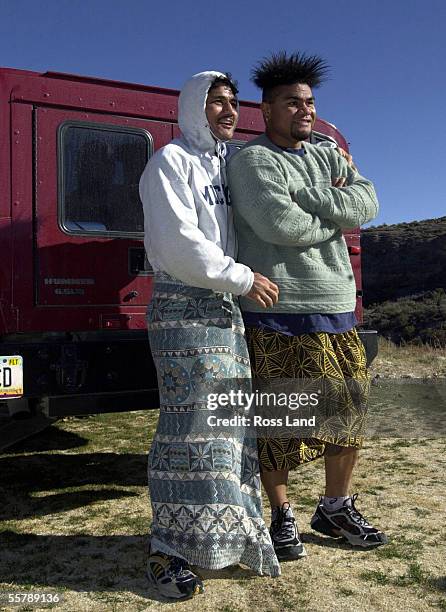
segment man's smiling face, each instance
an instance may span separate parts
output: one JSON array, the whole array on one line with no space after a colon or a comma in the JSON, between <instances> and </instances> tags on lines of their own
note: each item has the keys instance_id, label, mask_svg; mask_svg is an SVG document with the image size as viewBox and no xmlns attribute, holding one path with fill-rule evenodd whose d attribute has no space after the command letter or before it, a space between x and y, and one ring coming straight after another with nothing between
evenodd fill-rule
<instances>
[{"instance_id":1,"label":"man's smiling face","mask_svg":"<svg viewBox=\"0 0 446 612\"><path fill-rule=\"evenodd\" d=\"M265 119L267 136L278 146L292 148L300 147L301 141L305 140L310 136L316 117L315 103L311 88L307 84L298 83L289 85L282 85L273 90L271 100L261 103Z\"/></svg>"},{"instance_id":2,"label":"man's smiling face","mask_svg":"<svg viewBox=\"0 0 446 612\"><path fill-rule=\"evenodd\" d=\"M237 99L229 86L223 84L217 85L209 90L206 102L206 114L212 134L219 140L224 141L230 140L233 136L236 126L238 118L237 103Z\"/></svg>"}]
</instances>

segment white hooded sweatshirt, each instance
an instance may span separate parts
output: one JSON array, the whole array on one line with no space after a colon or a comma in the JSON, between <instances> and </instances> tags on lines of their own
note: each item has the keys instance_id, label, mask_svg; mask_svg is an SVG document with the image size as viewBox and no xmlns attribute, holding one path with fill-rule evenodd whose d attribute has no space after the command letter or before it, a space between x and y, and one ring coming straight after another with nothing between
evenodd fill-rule
<instances>
[{"instance_id":1,"label":"white hooded sweatshirt","mask_svg":"<svg viewBox=\"0 0 446 612\"><path fill-rule=\"evenodd\" d=\"M228 194L226 176L224 171L226 146L212 137L205 111L205 107L208 91L215 78L224 75L218 72L208 71L194 75L183 87L179 99L178 121L182 136L157 151L147 164L140 181L140 196L144 206L145 236L144 240L147 256L155 272L163 271L189 285L211 289L218 292L230 292L236 295L246 295L253 284L253 272L247 266L235 262L237 247L232 210Z\"/></svg>"}]
</instances>

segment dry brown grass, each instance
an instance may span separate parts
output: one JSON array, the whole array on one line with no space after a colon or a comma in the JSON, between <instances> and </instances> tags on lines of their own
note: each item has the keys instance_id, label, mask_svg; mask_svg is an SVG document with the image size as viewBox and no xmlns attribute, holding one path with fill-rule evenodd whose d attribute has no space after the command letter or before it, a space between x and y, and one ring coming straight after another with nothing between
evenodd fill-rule
<instances>
[{"instance_id":1,"label":"dry brown grass","mask_svg":"<svg viewBox=\"0 0 446 612\"><path fill-rule=\"evenodd\" d=\"M388 378L408 377L411 378L422 378L426 377L433 378L446 377L446 348L435 348L429 345L425 345L419 346L411 344L405 344L398 346L385 338L379 337L379 350L378 355L371 367L371 371L372 375Z\"/></svg>"},{"instance_id":2,"label":"dry brown grass","mask_svg":"<svg viewBox=\"0 0 446 612\"><path fill-rule=\"evenodd\" d=\"M0 472L4 485L0 510L3 530L0 536L0 590L50 590L63 592L65 600L57 609L70 611L155 610L209 611L358 610L365 611L446 609L445 546L444 542L445 506L445 438L418 439L384 438L369 441L364 448L354 478L354 488L361 493L357 504L370 520L385 529L392 540L387 546L371 551L351 550L341 542L329 540L311 531L309 523L317 498L323 487L323 465L319 462L293 472L290 483L290 497L294 503L308 553L307 559L282 564L283 575L276 579L258 577L238 566L215 572L204 572L207 593L188 602L172 603L161 601L149 589L144 575L150 512L146 483L146 454L157 417L155 412L134 412L129 414L99 415L81 419L69 418L0 457ZM444 353L418 352L413 356L413 346L395 356L395 349L381 347L381 355L373 370L385 377L389 355L398 368L410 358L410 372L434 374L441 371ZM375 385L374 392L379 399L381 388Z\"/></svg>"}]
</instances>

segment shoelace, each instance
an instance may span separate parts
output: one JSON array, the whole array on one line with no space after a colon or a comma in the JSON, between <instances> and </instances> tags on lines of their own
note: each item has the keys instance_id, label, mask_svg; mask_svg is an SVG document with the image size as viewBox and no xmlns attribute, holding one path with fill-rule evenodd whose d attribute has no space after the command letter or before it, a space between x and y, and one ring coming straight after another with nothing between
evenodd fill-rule
<instances>
[{"instance_id":1,"label":"shoelace","mask_svg":"<svg viewBox=\"0 0 446 612\"><path fill-rule=\"evenodd\" d=\"M285 536L293 537L295 533L295 526L294 528L295 518L292 516L288 516L286 514L290 507L290 503L284 502L280 508L278 508L276 518L272 521L273 531L283 530ZM283 507L287 505L286 509Z\"/></svg>"},{"instance_id":2,"label":"shoelace","mask_svg":"<svg viewBox=\"0 0 446 612\"><path fill-rule=\"evenodd\" d=\"M188 570L187 563L187 562L182 559L178 557L173 557L173 558L170 563L168 571L169 574L178 576Z\"/></svg>"},{"instance_id":3,"label":"shoelace","mask_svg":"<svg viewBox=\"0 0 446 612\"><path fill-rule=\"evenodd\" d=\"M351 505L346 507L349 513L353 520L359 524L364 527L372 527L368 522L356 508L354 504L359 494L354 494L351 498Z\"/></svg>"}]
</instances>

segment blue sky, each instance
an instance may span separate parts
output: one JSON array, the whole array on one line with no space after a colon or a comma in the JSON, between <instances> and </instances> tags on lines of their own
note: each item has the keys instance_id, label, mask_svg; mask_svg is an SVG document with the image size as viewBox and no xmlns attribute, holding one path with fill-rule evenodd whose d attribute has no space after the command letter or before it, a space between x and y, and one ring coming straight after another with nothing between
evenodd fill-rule
<instances>
[{"instance_id":1,"label":"blue sky","mask_svg":"<svg viewBox=\"0 0 446 612\"><path fill-rule=\"evenodd\" d=\"M375 182L381 204L381 211L375 223L394 223L446 215L445 186L442 181L446 176L446 138L444 117L446 96L446 2L442 0L288 0L205 1L101 0L0 0L0 65L39 71L53 70L177 88L193 73L207 69L230 70L239 81L241 98L259 100L259 93L249 80L251 65L270 52L282 49L305 51L323 56L332 67L330 78L316 93L318 115L337 125L351 144L351 151L362 173Z\"/></svg>"}]
</instances>

